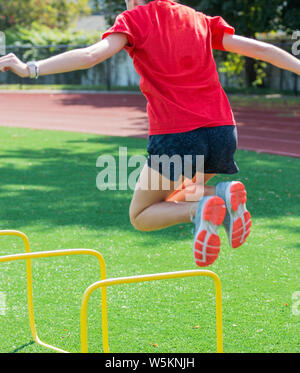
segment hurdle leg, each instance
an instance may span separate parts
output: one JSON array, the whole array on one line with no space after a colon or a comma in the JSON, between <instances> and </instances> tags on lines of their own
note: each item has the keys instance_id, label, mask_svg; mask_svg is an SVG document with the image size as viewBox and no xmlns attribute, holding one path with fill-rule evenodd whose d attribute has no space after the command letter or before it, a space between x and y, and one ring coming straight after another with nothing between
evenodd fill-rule
<instances>
[{"instance_id":1,"label":"hurdle leg","mask_svg":"<svg viewBox=\"0 0 300 373\"><path fill-rule=\"evenodd\" d=\"M69 249L67 250L62 250L39 252L27 252L22 254L8 255L0 257L0 263L21 260L26 260L27 264L31 260L29 259L44 258L61 256L78 255L91 255L96 257L99 261L101 278L105 280L106 276L105 263L102 255L98 252L94 250L86 249ZM33 313L33 297L31 275L31 266L28 278L28 304L30 324L32 335L35 342L42 346L46 348L51 349L57 352L65 353L69 352L54 346L48 344L41 341L38 336L37 333ZM103 294L102 305L103 309L107 309L106 302L106 294L104 290ZM104 313L103 319L105 323L104 318L106 314Z\"/></svg>"},{"instance_id":2,"label":"hurdle leg","mask_svg":"<svg viewBox=\"0 0 300 373\"><path fill-rule=\"evenodd\" d=\"M218 353L223 353L222 316L221 285L220 280L216 273L208 270L186 270L188 271L183 271L164 273L117 278L108 279L102 280L93 284L87 288L83 296L81 306L81 314L80 318L81 328L81 353L88 353L87 317L88 303L91 294L97 289L102 288L102 293L105 288L105 302L102 303L103 329L102 338L103 336L103 349L104 353L109 353L108 331L107 316L107 310L106 287L114 285L142 282L178 278L197 276L205 276L213 278L215 283L216 301L216 326L217 348Z\"/></svg>"}]
</instances>

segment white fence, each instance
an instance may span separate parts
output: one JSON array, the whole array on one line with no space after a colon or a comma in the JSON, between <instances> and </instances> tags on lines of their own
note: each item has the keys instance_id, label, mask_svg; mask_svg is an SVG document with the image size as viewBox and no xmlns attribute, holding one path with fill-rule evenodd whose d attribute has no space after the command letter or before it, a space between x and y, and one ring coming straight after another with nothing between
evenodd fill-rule
<instances>
[{"instance_id":1,"label":"white fence","mask_svg":"<svg viewBox=\"0 0 300 373\"><path fill-rule=\"evenodd\" d=\"M22 79L10 73L4 74L0 74L0 84L71 84L89 86L98 86L110 90L117 87L119 88L138 87L140 78L135 70L131 59L125 51L122 51L110 59L88 70L40 77L39 81L32 81L28 79ZM264 79L264 87L268 89L279 91L291 91L297 94L300 90L300 81L299 76L288 71L285 71L268 64L267 75ZM24 60L35 59L42 59L52 55L58 54L68 49L68 46L29 47L16 47L6 46L6 53L14 52L20 58ZM239 87L238 79L228 79L227 75L223 73L219 73L221 84L226 88L235 88ZM226 58L226 52L218 53L216 60L218 67L224 58ZM291 43L287 43L280 46L291 53ZM74 46L71 49L78 48Z\"/></svg>"}]
</instances>

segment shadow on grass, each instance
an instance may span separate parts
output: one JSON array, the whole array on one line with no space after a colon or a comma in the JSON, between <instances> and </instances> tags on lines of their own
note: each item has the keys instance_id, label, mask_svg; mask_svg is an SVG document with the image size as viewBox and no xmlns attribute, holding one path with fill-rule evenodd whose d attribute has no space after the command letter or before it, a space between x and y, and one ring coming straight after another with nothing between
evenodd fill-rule
<instances>
[{"instance_id":1,"label":"shadow on grass","mask_svg":"<svg viewBox=\"0 0 300 373\"><path fill-rule=\"evenodd\" d=\"M0 204L1 208L0 215L2 222L7 222L6 229L14 229L19 226L27 225L34 225L41 222L47 226L56 226L83 225L90 228L104 228L114 226L121 228L129 227L127 216L132 191L108 190L104 192L99 191L96 186L96 176L102 170L96 167L97 158L102 154L105 145L105 154L113 154L116 158L116 163L118 167L118 154L120 146L126 146L145 153L145 149L138 145L137 140L133 139L116 139L100 137L99 142L99 152L76 152L66 143L64 149L45 148L41 150L30 150L32 149L6 151L4 156L0 154L0 163L5 164L1 168L0 191ZM25 168L13 167L11 162L6 165L4 161L10 160L23 161L27 164ZM95 138L87 139L87 144L90 142L94 144Z\"/></svg>"},{"instance_id":2,"label":"shadow on grass","mask_svg":"<svg viewBox=\"0 0 300 373\"><path fill-rule=\"evenodd\" d=\"M96 167L96 159L104 153L115 156L117 166L119 147L128 147L128 156L135 154L146 154L146 141L130 138L98 137L86 135L82 140L65 140L61 148L44 148L40 150L24 149L9 150L0 155L1 168L0 189L0 217L2 224L2 229L17 229L24 226L40 226L40 229L78 225L91 229L108 231L112 228L120 230L134 230L129 222L128 211L133 191L108 190L103 193L96 188L96 177L101 170ZM300 196L299 181L299 160L295 159L243 151L237 151L236 160L241 171L238 175L221 175L216 178L210 184L223 180L240 180L244 182L248 191L248 207L252 214L255 227L255 219L264 218L277 219L283 217L299 217L299 200ZM182 232L176 226L163 230L144 234L167 238L180 239ZM286 225L281 228L286 232L293 234L297 233L296 227ZM79 149L72 148L72 144L86 144ZM12 160L16 160L17 168L12 165ZM95 146L99 142L99 152L95 150ZM26 166L20 167L19 162L25 162Z\"/></svg>"},{"instance_id":3,"label":"shadow on grass","mask_svg":"<svg viewBox=\"0 0 300 373\"><path fill-rule=\"evenodd\" d=\"M35 343L34 341L31 341L27 343L18 347L9 353L17 353L21 351L25 348Z\"/></svg>"}]
</instances>

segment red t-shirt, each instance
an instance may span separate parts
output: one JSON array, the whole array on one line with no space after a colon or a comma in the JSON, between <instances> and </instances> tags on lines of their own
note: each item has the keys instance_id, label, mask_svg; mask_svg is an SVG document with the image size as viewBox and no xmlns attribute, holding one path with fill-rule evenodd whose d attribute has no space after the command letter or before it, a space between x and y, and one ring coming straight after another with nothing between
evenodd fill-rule
<instances>
[{"instance_id":1,"label":"red t-shirt","mask_svg":"<svg viewBox=\"0 0 300 373\"><path fill-rule=\"evenodd\" d=\"M113 33L120 32L126 34L129 43L124 47L133 60L136 71L141 76L140 88L147 100L147 110L149 118L149 135L185 132L201 127L207 127L236 124L228 99L220 83L212 48L224 50L222 42L225 31L233 35L235 30L220 17L210 17L187 6L181 5L170 0L156 0L144 5L138 6L130 11L125 11L117 17L113 26L103 35L102 39Z\"/></svg>"}]
</instances>

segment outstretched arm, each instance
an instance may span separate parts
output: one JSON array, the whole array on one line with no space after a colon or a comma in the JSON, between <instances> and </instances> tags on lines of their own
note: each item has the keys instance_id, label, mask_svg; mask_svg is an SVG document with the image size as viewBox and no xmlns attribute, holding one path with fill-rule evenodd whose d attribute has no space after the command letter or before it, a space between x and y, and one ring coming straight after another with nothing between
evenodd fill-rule
<instances>
[{"instance_id":1,"label":"outstretched arm","mask_svg":"<svg viewBox=\"0 0 300 373\"><path fill-rule=\"evenodd\" d=\"M105 39L95 44L85 48L75 49L37 62L40 75L45 75L56 74L78 70L88 69L102 62L122 50L127 43L127 37L121 33L116 33L110 35ZM13 54L9 54L0 58L0 71L4 72L6 71L10 71L23 78L29 77L29 71L26 64L21 61Z\"/></svg>"},{"instance_id":2,"label":"outstretched arm","mask_svg":"<svg viewBox=\"0 0 300 373\"><path fill-rule=\"evenodd\" d=\"M267 62L279 68L287 70L300 75L300 60L294 56L283 50L269 43L262 42L252 39L236 35L231 35L225 32L223 42L224 49L229 52L232 52Z\"/></svg>"}]
</instances>

